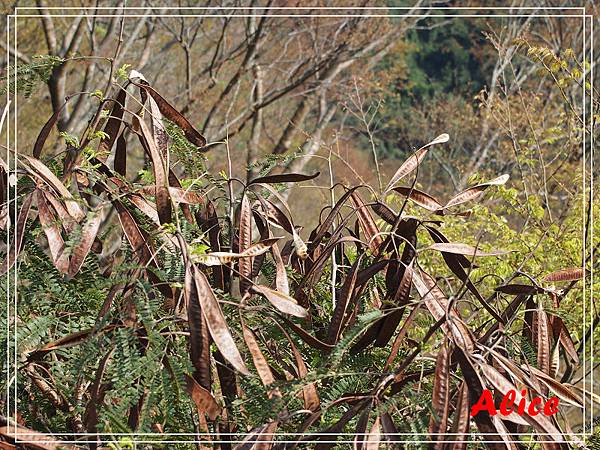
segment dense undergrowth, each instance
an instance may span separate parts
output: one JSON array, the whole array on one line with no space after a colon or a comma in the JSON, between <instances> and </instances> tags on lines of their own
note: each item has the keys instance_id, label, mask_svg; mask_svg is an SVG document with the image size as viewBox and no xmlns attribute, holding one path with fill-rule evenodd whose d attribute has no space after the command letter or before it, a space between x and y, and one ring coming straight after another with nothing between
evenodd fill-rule
<instances>
[{"instance_id":1,"label":"dense undergrowth","mask_svg":"<svg viewBox=\"0 0 600 450\"><path fill-rule=\"evenodd\" d=\"M537 195L524 204L507 176L475 181L463 192L449 192L442 201L420 190L418 175L428 151L450 139L444 133L414 153L394 174L383 194L368 186L333 186L331 205L324 206L315 230L303 230L303 211L291 211L282 193L293 184L308 184L320 174L266 174L245 184L232 173L212 174L206 170L201 153L228 150L227 143L210 143L144 79L135 74L107 98L97 94L98 110L82 136L65 135L65 149L57 155L45 154L44 144L57 119L55 114L41 132L31 156L19 155L16 172L2 162L3 239L7 244L1 288L16 293L16 306L1 310L14 338L0 351L18 376L3 401L17 401L17 425L78 446L126 448L131 439L151 441L153 448L193 448L184 441L202 440L210 448L332 448L339 442L353 442L357 448L404 447L466 448L470 437L498 442L489 447L516 448L510 441L519 440L524 447L565 448L579 443L568 416L585 404L580 368L586 324L582 324L581 199L575 199L568 219L544 230ZM508 388L527 388L531 395L558 396L562 402L558 417L469 416L470 407L486 388L501 394ZM139 173L128 172L128 158L135 148L145 151L147 166ZM513 215L527 208L529 221L515 225ZM86 439L68 433L91 433Z\"/></svg>"}]
</instances>

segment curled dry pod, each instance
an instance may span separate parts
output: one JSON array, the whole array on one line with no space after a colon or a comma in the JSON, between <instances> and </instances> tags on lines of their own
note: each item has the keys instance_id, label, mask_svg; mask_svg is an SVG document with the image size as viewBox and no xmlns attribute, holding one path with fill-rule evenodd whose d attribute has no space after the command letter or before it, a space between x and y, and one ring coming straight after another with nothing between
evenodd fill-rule
<instances>
[{"instance_id":1,"label":"curled dry pod","mask_svg":"<svg viewBox=\"0 0 600 450\"><path fill-rule=\"evenodd\" d=\"M186 385L186 389L196 406L199 413L205 413L210 420L215 420L221 413L221 409L211 392L204 388L191 377L185 373Z\"/></svg>"},{"instance_id":2,"label":"curled dry pod","mask_svg":"<svg viewBox=\"0 0 600 450\"><path fill-rule=\"evenodd\" d=\"M173 201L179 203L195 205L196 204L206 204L206 199L203 195L198 193L194 191L184 189L177 187L169 186L168 190ZM146 186L140 190L143 194L148 195L153 195L155 194L153 186Z\"/></svg>"},{"instance_id":3,"label":"curled dry pod","mask_svg":"<svg viewBox=\"0 0 600 450\"><path fill-rule=\"evenodd\" d=\"M27 448L41 450L56 450L60 449L67 450L76 450L80 447L73 446L61 441L55 435L41 433L14 423L0 426L0 436L2 439L0 446L7 449ZM8 443L9 442L18 443L18 447Z\"/></svg>"},{"instance_id":4,"label":"curled dry pod","mask_svg":"<svg viewBox=\"0 0 600 450\"><path fill-rule=\"evenodd\" d=\"M313 348L330 352L335 346L331 344L322 341L317 338L304 329L285 317L286 316L281 316L281 317L289 329L293 331L297 336L307 344Z\"/></svg>"},{"instance_id":5,"label":"curled dry pod","mask_svg":"<svg viewBox=\"0 0 600 450\"><path fill-rule=\"evenodd\" d=\"M459 243L435 243L422 250L436 250L441 252L450 253L474 257L497 256L504 255L510 253L509 251L495 250L487 251L483 251L471 246L467 244Z\"/></svg>"},{"instance_id":6,"label":"curled dry pod","mask_svg":"<svg viewBox=\"0 0 600 450\"><path fill-rule=\"evenodd\" d=\"M202 315L206 320L211 335L217 347L225 359L237 370L245 375L249 374L248 370L229 330L227 326L226 321L217 299L205 275L195 267L192 267L193 273Z\"/></svg>"},{"instance_id":7,"label":"curled dry pod","mask_svg":"<svg viewBox=\"0 0 600 450\"><path fill-rule=\"evenodd\" d=\"M289 283L285 266L280 252L276 243L272 245L271 250L276 267L276 286L278 291L283 293L289 296Z\"/></svg>"},{"instance_id":8,"label":"curled dry pod","mask_svg":"<svg viewBox=\"0 0 600 450\"><path fill-rule=\"evenodd\" d=\"M272 447L275 437L275 433L278 426L278 421L273 421L250 430L241 442L234 447L233 450L268 450Z\"/></svg>"},{"instance_id":9,"label":"curled dry pod","mask_svg":"<svg viewBox=\"0 0 600 450\"><path fill-rule=\"evenodd\" d=\"M524 365L523 369L528 370L562 400L567 403L578 408L583 408L584 404L584 400L580 393L576 391L572 385L559 382L547 374L531 365L526 366Z\"/></svg>"},{"instance_id":10,"label":"curled dry pod","mask_svg":"<svg viewBox=\"0 0 600 450\"><path fill-rule=\"evenodd\" d=\"M91 214L82 228L81 234L81 238L78 244L73 248L71 257L69 263L68 273L69 277L74 277L82 267L86 257L90 251L98 233L103 217L100 210Z\"/></svg>"},{"instance_id":11,"label":"curled dry pod","mask_svg":"<svg viewBox=\"0 0 600 450\"><path fill-rule=\"evenodd\" d=\"M127 141L125 137L124 130L117 139L116 144L114 160L114 170L123 177L125 177L127 173Z\"/></svg>"},{"instance_id":12,"label":"curled dry pod","mask_svg":"<svg viewBox=\"0 0 600 450\"><path fill-rule=\"evenodd\" d=\"M458 398L456 405L452 424L451 433L454 435L457 442L453 447L456 450L463 450L467 448L467 441L466 437L469 430L470 424L469 398L467 385L463 380L457 393Z\"/></svg>"},{"instance_id":13,"label":"curled dry pod","mask_svg":"<svg viewBox=\"0 0 600 450\"><path fill-rule=\"evenodd\" d=\"M68 102L71 97L67 97L65 101L54 113L46 123L43 127L38 136L35 143L33 148L32 155L36 158L40 158L44 145L51 131L57 122L62 112L66 106ZM2 117L2 123L3 123L5 115L8 110L8 104ZM0 132L2 129L1 123L0 125Z\"/></svg>"},{"instance_id":14,"label":"curled dry pod","mask_svg":"<svg viewBox=\"0 0 600 450\"><path fill-rule=\"evenodd\" d=\"M365 445L369 437L369 433L366 431L368 424L370 412L370 408L366 408L358 418L354 434L353 450L365 450Z\"/></svg>"},{"instance_id":15,"label":"curled dry pod","mask_svg":"<svg viewBox=\"0 0 600 450\"><path fill-rule=\"evenodd\" d=\"M380 448L381 436L381 428L380 419L377 415L371 429L365 446L365 450L377 450Z\"/></svg>"},{"instance_id":16,"label":"curled dry pod","mask_svg":"<svg viewBox=\"0 0 600 450\"><path fill-rule=\"evenodd\" d=\"M272 384L275 380L267 360L261 350L258 344L258 341L253 331L242 321L241 327L242 326L243 337L250 352L257 372L264 386Z\"/></svg>"},{"instance_id":17,"label":"curled dry pod","mask_svg":"<svg viewBox=\"0 0 600 450\"><path fill-rule=\"evenodd\" d=\"M82 220L85 216L84 212L77 201L70 192L46 165L39 160L25 155L20 155L20 157L27 161L27 170L32 174L34 178L43 182L49 186L62 200L69 214L78 222Z\"/></svg>"},{"instance_id":18,"label":"curled dry pod","mask_svg":"<svg viewBox=\"0 0 600 450\"><path fill-rule=\"evenodd\" d=\"M511 295L534 294L544 293L546 290L540 287L532 285L520 284L510 284L496 287L494 291L498 292Z\"/></svg>"},{"instance_id":19,"label":"curled dry pod","mask_svg":"<svg viewBox=\"0 0 600 450\"><path fill-rule=\"evenodd\" d=\"M140 141L146 152L151 159L153 172L155 179L155 196L158 215L161 225L172 222L172 202L168 188L168 166L156 142L154 137L141 117L134 115L133 120L134 129L139 133Z\"/></svg>"},{"instance_id":20,"label":"curled dry pod","mask_svg":"<svg viewBox=\"0 0 600 450\"><path fill-rule=\"evenodd\" d=\"M67 253L64 252L65 246L56 218L49 207L46 199L42 190L38 188L37 193L37 203L39 220L46 235L49 249L54 265L59 272L64 273L68 273L69 267L69 259Z\"/></svg>"},{"instance_id":21,"label":"curled dry pod","mask_svg":"<svg viewBox=\"0 0 600 450\"><path fill-rule=\"evenodd\" d=\"M239 252L242 253L252 245L252 218L251 205L245 192L242 198L239 216L239 230L238 234L239 238ZM244 294L251 287L251 281L253 261L253 257L249 257L240 259L238 264L239 276L239 285L240 293Z\"/></svg>"},{"instance_id":22,"label":"curled dry pod","mask_svg":"<svg viewBox=\"0 0 600 450\"><path fill-rule=\"evenodd\" d=\"M275 324L281 331L288 341L296 362L296 368L297 374L299 379L306 377L308 374L308 370L300 352L299 351L288 333L279 321L273 319ZM317 389L316 388L315 383L307 383L302 389L305 409L312 411L318 411L320 407L320 401ZM292 325L292 328L296 327L293 323L284 318L287 323Z\"/></svg>"},{"instance_id":23,"label":"curled dry pod","mask_svg":"<svg viewBox=\"0 0 600 450\"><path fill-rule=\"evenodd\" d=\"M275 238L269 238L252 245L242 252L241 253L223 252L214 252L198 255L192 255L193 261L208 266L215 266L227 264L239 259L248 258L261 255L269 251L272 245L281 238L277 237Z\"/></svg>"},{"instance_id":24,"label":"curled dry pod","mask_svg":"<svg viewBox=\"0 0 600 450\"><path fill-rule=\"evenodd\" d=\"M22 250L27 221L33 198L33 193L29 193L24 199L17 217L16 228L17 232L16 241L11 244L8 250L8 253L5 259L0 266L0 275L6 273L14 264L18 256Z\"/></svg>"},{"instance_id":25,"label":"curled dry pod","mask_svg":"<svg viewBox=\"0 0 600 450\"><path fill-rule=\"evenodd\" d=\"M253 179L249 184L264 183L270 183L272 184L277 183L298 182L310 180L315 178L319 176L320 172L317 172L311 175L307 175L295 173L290 173L271 175L266 176Z\"/></svg>"},{"instance_id":26,"label":"curled dry pod","mask_svg":"<svg viewBox=\"0 0 600 450\"><path fill-rule=\"evenodd\" d=\"M382 219L389 224L392 225L396 222L396 213L392 210L386 205L378 201L377 201L373 203L372 202L371 207L376 214Z\"/></svg>"},{"instance_id":27,"label":"curled dry pod","mask_svg":"<svg viewBox=\"0 0 600 450\"><path fill-rule=\"evenodd\" d=\"M267 252L281 237L274 237L272 238L268 238L258 242L252 245L242 252L240 254L241 257L251 257L261 255Z\"/></svg>"},{"instance_id":28,"label":"curled dry pod","mask_svg":"<svg viewBox=\"0 0 600 450\"><path fill-rule=\"evenodd\" d=\"M130 212L122 203L117 200L113 200L113 205L117 211L119 220L123 231L134 252L140 263L145 264L149 263L152 259L153 250L150 242L147 238L147 236L139 227L136 221Z\"/></svg>"},{"instance_id":29,"label":"curled dry pod","mask_svg":"<svg viewBox=\"0 0 600 450\"><path fill-rule=\"evenodd\" d=\"M543 280L547 282L575 281L582 279L586 271L580 267L578 268L567 268L558 270L551 273L545 276Z\"/></svg>"},{"instance_id":30,"label":"curled dry pod","mask_svg":"<svg viewBox=\"0 0 600 450\"><path fill-rule=\"evenodd\" d=\"M338 296L328 329L328 343L335 344L338 342L340 334L342 330L342 325L349 301L354 291L361 260L363 255L361 254L356 260L353 265L343 284L339 297Z\"/></svg>"},{"instance_id":31,"label":"curled dry pod","mask_svg":"<svg viewBox=\"0 0 600 450\"><path fill-rule=\"evenodd\" d=\"M383 243L383 239L380 235L379 230L368 209L360 197L355 191L351 195L351 200L354 205L359 224L362 229L365 236L365 239L368 244L370 249L375 256L377 256L379 252L379 246Z\"/></svg>"},{"instance_id":32,"label":"curled dry pod","mask_svg":"<svg viewBox=\"0 0 600 450\"><path fill-rule=\"evenodd\" d=\"M182 129L188 141L197 146L200 150L207 145L205 137L194 128L189 121L166 100L155 90L149 85L141 73L134 70L132 70L129 75L129 79L132 83L151 96L156 103L162 115Z\"/></svg>"},{"instance_id":33,"label":"curled dry pod","mask_svg":"<svg viewBox=\"0 0 600 450\"><path fill-rule=\"evenodd\" d=\"M538 367L545 373L550 373L551 349L551 339L549 322L548 317L540 302L539 301L536 313L538 319L534 322L537 326L535 330L537 346L537 359Z\"/></svg>"},{"instance_id":34,"label":"curled dry pod","mask_svg":"<svg viewBox=\"0 0 600 450\"><path fill-rule=\"evenodd\" d=\"M450 359L451 353L447 338L443 343L436 358L436 368L432 398L432 406L435 414L431 417L429 425L429 433L433 436L432 440L437 441L442 439L446 432L449 413L450 387Z\"/></svg>"},{"instance_id":35,"label":"curled dry pod","mask_svg":"<svg viewBox=\"0 0 600 450\"><path fill-rule=\"evenodd\" d=\"M519 404L522 400L528 410L530 402L528 398L524 397L516 386L496 369L492 366L483 362L478 362L477 366L482 377L496 389L500 393L505 395L510 391L515 391L515 397L514 404ZM533 415L526 414L521 417L528 422L536 431L553 441L561 443L565 442L563 436L548 417L543 414Z\"/></svg>"},{"instance_id":36,"label":"curled dry pod","mask_svg":"<svg viewBox=\"0 0 600 450\"><path fill-rule=\"evenodd\" d=\"M449 140L449 134L443 133L430 142L419 149L405 161L391 178L385 190L385 192L389 191L395 184L418 167L426 155L430 146L437 144L444 143Z\"/></svg>"},{"instance_id":37,"label":"curled dry pod","mask_svg":"<svg viewBox=\"0 0 600 450\"><path fill-rule=\"evenodd\" d=\"M60 349L62 349L77 345L83 342L91 335L97 330L91 329L85 329L87 330L78 331L67 335L57 340L51 342L38 349L33 351L30 356L37 354L41 354Z\"/></svg>"},{"instance_id":38,"label":"curled dry pod","mask_svg":"<svg viewBox=\"0 0 600 450\"><path fill-rule=\"evenodd\" d=\"M293 240L294 246L296 250L296 254L303 260L304 260L308 257L307 246L305 243L301 238L295 229L293 231Z\"/></svg>"},{"instance_id":39,"label":"curled dry pod","mask_svg":"<svg viewBox=\"0 0 600 450\"><path fill-rule=\"evenodd\" d=\"M321 241L329 231L330 228L338 214L340 210L353 192L357 190L360 186L354 186L343 194L337 201L335 205L332 207L327 216L317 227L311 234L310 241L311 239L311 253L321 242Z\"/></svg>"},{"instance_id":40,"label":"curled dry pod","mask_svg":"<svg viewBox=\"0 0 600 450\"><path fill-rule=\"evenodd\" d=\"M191 361L195 369L194 374L194 379L198 381L203 388L210 389L211 383L210 352L211 340L206 320L202 312L197 290L194 278L193 267L188 261L185 272L184 285L184 299L189 331L189 352Z\"/></svg>"},{"instance_id":41,"label":"curled dry pod","mask_svg":"<svg viewBox=\"0 0 600 450\"><path fill-rule=\"evenodd\" d=\"M104 132L108 135L108 139L102 139L98 146L98 150L99 158L105 162L115 142L121 134L119 136L119 130L121 126L126 98L126 91L123 89L119 89L116 99L113 99L113 105L104 129ZM115 162L115 169L119 168L119 170L123 167L122 162ZM114 161L117 161L116 156Z\"/></svg>"},{"instance_id":42,"label":"curled dry pod","mask_svg":"<svg viewBox=\"0 0 600 450\"><path fill-rule=\"evenodd\" d=\"M294 233L294 227L291 221L281 209L276 205L274 203L259 196L256 196L259 198L259 202L263 211L263 215L266 220L273 225L284 230L293 235Z\"/></svg>"},{"instance_id":43,"label":"curled dry pod","mask_svg":"<svg viewBox=\"0 0 600 450\"><path fill-rule=\"evenodd\" d=\"M474 348L475 342L470 330L454 309L448 309L448 300L443 292L437 285L435 280L428 274L418 269L412 269L412 279L413 284L421 296L434 319L438 321L447 316L448 319L445 324L446 327L451 334L453 342L461 349L467 352L471 352ZM407 267L407 271L411 269Z\"/></svg>"},{"instance_id":44,"label":"curled dry pod","mask_svg":"<svg viewBox=\"0 0 600 450\"><path fill-rule=\"evenodd\" d=\"M570 358L575 364L579 364L579 357L577 349L576 349L572 338L568 330L562 321L560 319L561 324L559 334L559 340L561 344ZM559 320L559 318L555 317L555 320Z\"/></svg>"},{"instance_id":45,"label":"curled dry pod","mask_svg":"<svg viewBox=\"0 0 600 450\"><path fill-rule=\"evenodd\" d=\"M251 289L252 292L259 294L268 299L275 308L284 313L303 318L308 316L308 311L298 304L296 300L288 295L282 293L264 286L254 285Z\"/></svg>"},{"instance_id":46,"label":"curled dry pod","mask_svg":"<svg viewBox=\"0 0 600 450\"><path fill-rule=\"evenodd\" d=\"M488 187L493 186L498 186L503 185L507 182L509 178L509 174L505 174L487 182L481 183L475 186L468 188L461 192L451 199L447 203L444 208L448 208L473 200L479 197Z\"/></svg>"},{"instance_id":47,"label":"curled dry pod","mask_svg":"<svg viewBox=\"0 0 600 450\"><path fill-rule=\"evenodd\" d=\"M415 203L420 206L430 211L437 211L443 208L443 207L435 198L428 194L422 191L413 188L407 187L397 187L392 190L398 193L409 198Z\"/></svg>"},{"instance_id":48,"label":"curled dry pod","mask_svg":"<svg viewBox=\"0 0 600 450\"><path fill-rule=\"evenodd\" d=\"M390 414L386 412L380 415L380 420L383 432L384 438L388 441L398 441L402 438L398 435L398 431L396 427Z\"/></svg>"}]
</instances>

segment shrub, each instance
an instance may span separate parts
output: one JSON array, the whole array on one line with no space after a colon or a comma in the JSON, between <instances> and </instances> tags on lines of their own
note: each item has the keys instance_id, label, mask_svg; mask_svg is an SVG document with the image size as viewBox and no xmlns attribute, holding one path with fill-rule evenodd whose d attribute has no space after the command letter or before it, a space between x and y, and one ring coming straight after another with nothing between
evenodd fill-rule
<instances>
[{"instance_id":1,"label":"shrub","mask_svg":"<svg viewBox=\"0 0 600 450\"><path fill-rule=\"evenodd\" d=\"M11 245L2 268L5 275L13 267L19 277L3 276L3 288L17 289L18 308L9 319L17 334L16 348L7 348L18 375L17 395L19 424L60 438L67 433L98 433L98 441L127 447L116 435L156 432L154 447L170 433L188 433L227 449L234 442L270 441L273 433L288 433L278 448L304 447L309 439L322 441L318 448L333 448L332 436L346 432L360 447L365 440L368 449L401 440L429 442L439 448L447 441L464 440L476 429L487 439L507 443L526 433L559 442L571 439L562 430L566 406L581 407L583 392L569 382L581 356L567 325L572 320L560 305L584 273L574 256L572 268L542 267L498 215L479 205L466 209L491 191L510 199L507 174L474 185L442 202L419 189L414 176L430 147L448 141L445 134L419 149L401 165L381 196L368 186L338 186L343 195L322 210L317 227L303 238L297 214L291 212L280 191L319 176L290 173L257 177L246 185L229 173L211 177L203 165L201 153L228 148L226 143L206 143L204 137L142 77L128 80L112 98L97 97L100 106L81 137L65 136L67 152L43 161L44 144L59 115L53 116L39 135L31 156L20 155L15 198L3 208L17 228L17 245ZM555 393L561 400L560 418L504 418L479 414L470 421L469 410L486 388L501 394L519 387L546 398ZM146 154L147 166L135 180L128 171L128 158L136 139ZM496 250L480 235L483 230L506 242L506 249ZM8 165L2 165L3 192L10 190ZM569 283L564 290L553 285Z\"/></svg>"}]
</instances>

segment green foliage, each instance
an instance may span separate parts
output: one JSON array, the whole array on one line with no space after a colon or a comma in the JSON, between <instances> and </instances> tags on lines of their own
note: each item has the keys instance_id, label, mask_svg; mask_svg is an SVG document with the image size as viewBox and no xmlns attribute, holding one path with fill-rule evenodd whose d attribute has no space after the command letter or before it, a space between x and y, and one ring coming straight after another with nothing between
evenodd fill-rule
<instances>
[{"instance_id":1,"label":"green foliage","mask_svg":"<svg viewBox=\"0 0 600 450\"><path fill-rule=\"evenodd\" d=\"M148 394L143 405L136 430L142 432L152 432L153 423L161 423L168 432L186 432L194 426L190 421L191 402L185 391L185 374L191 372L185 339L177 333L178 324L165 320L161 296L157 297L149 285L142 283L135 287L131 298L144 331L144 337L130 328L116 327L109 325L127 318L127 309L123 299L115 299L116 305L105 319L98 321L96 315L114 285L128 281L128 266L122 266L109 277L102 276L97 256L88 256L81 272L69 281L56 271L52 262L34 238L41 230L34 228L26 241L19 268L18 307L19 326L17 330L18 354L21 360L28 358L32 351L48 343L75 332L93 328L99 330L91 338L76 346L57 350L58 358L49 360L45 366L53 381L55 388L68 398L75 398L77 386L82 382L94 383L98 363L110 352L110 356L103 378L103 383L108 383L103 405L99 407L98 431L109 433L129 433L133 431L127 419L130 409L135 406L144 393ZM23 410L24 420L29 424L44 430L49 425L57 432L69 432L71 412L57 410L45 401L40 402L35 413ZM26 377L19 377L19 395L33 398L41 395ZM172 265L167 268L167 276L171 279L182 279L182 268ZM4 276L0 279L3 290L11 278ZM7 358L4 345L0 351L3 364ZM2 316L7 317L3 301ZM3 326L2 338L6 330Z\"/></svg>"},{"instance_id":2,"label":"green foliage","mask_svg":"<svg viewBox=\"0 0 600 450\"><path fill-rule=\"evenodd\" d=\"M66 132L63 131L58 134L64 139L64 140L67 145L70 146L74 148L79 148L79 140L77 136L74 136Z\"/></svg>"},{"instance_id":3,"label":"green foliage","mask_svg":"<svg viewBox=\"0 0 600 450\"><path fill-rule=\"evenodd\" d=\"M479 242L482 249L496 248L512 252L501 258L478 258L477 263L478 267L471 271L472 279L479 280L483 289L491 289L498 284L500 279L506 279L517 269L539 281L546 274L564 267L576 267L581 266L583 238L582 222L583 204L580 196L570 199L570 211L562 223L548 223L548 218L543 207L541 196L529 195L528 199L513 188L500 188L494 195L497 204L492 208L480 205L473 208L473 214L467 221L459 217L447 218L444 230L450 240L460 241L475 245ZM580 337L583 302L582 292L578 289L571 292L562 302L560 311L576 337ZM593 210L597 211L600 201L595 198ZM479 237L477 231L486 229L486 233ZM595 236L593 245L600 243L600 239ZM519 282L529 283L526 278L521 278ZM523 224L518 228L514 227L514 222ZM495 277L485 277L490 273L494 273ZM471 235L471 239L464 238Z\"/></svg>"},{"instance_id":4,"label":"green foliage","mask_svg":"<svg viewBox=\"0 0 600 450\"><path fill-rule=\"evenodd\" d=\"M478 54L485 45L485 37L483 33L483 24L475 20L467 19L454 19L451 26L445 26L446 19L433 16L422 22L421 29L410 31L408 36L409 48L406 59L408 78L399 90L401 97L413 103L424 102L436 96L450 93L466 95L472 95L478 92L485 84L485 69Z\"/></svg>"},{"instance_id":5,"label":"green foliage","mask_svg":"<svg viewBox=\"0 0 600 450\"><path fill-rule=\"evenodd\" d=\"M207 170L206 163L206 157L191 143L186 139L183 131L175 124L165 119L165 126L169 139L169 151L177 158L177 162L185 169L185 172L188 176L180 181L184 189L191 189L196 190L202 187L211 186L215 187L224 194L225 192L225 183Z\"/></svg>"},{"instance_id":6,"label":"green foliage","mask_svg":"<svg viewBox=\"0 0 600 450\"><path fill-rule=\"evenodd\" d=\"M19 64L15 67L10 65L8 68L9 76L4 75L0 76L0 95L4 95L8 90L11 94L15 94L15 91L27 98L30 97L35 87L42 83L46 83L49 79L54 69L65 63L65 59L56 56L48 55L34 55L31 62L27 64Z\"/></svg>"},{"instance_id":7,"label":"green foliage","mask_svg":"<svg viewBox=\"0 0 600 450\"><path fill-rule=\"evenodd\" d=\"M165 127L170 140L169 150L176 156L177 156L186 169L186 173L193 175L200 176L206 172L206 159L198 149L186 139L183 131L175 124L170 121L166 121Z\"/></svg>"},{"instance_id":8,"label":"green foliage","mask_svg":"<svg viewBox=\"0 0 600 450\"><path fill-rule=\"evenodd\" d=\"M382 314L380 310L375 309L362 315L357 318L357 323L349 330L345 333L343 337L332 351L328 363L332 367L337 367L341 364L344 354L349 350L351 346L357 338L362 333L377 320L381 318Z\"/></svg>"},{"instance_id":9,"label":"green foliage","mask_svg":"<svg viewBox=\"0 0 600 450\"><path fill-rule=\"evenodd\" d=\"M254 163L248 166L248 169L257 169L257 176L266 176L276 167L280 167L284 168L296 159L302 156L302 151L300 150L294 152L290 152L280 155L270 153Z\"/></svg>"},{"instance_id":10,"label":"green foliage","mask_svg":"<svg viewBox=\"0 0 600 450\"><path fill-rule=\"evenodd\" d=\"M131 64L124 64L120 67L119 67L116 73L117 77L117 79L123 80L127 80L128 78L128 72L131 67Z\"/></svg>"}]
</instances>

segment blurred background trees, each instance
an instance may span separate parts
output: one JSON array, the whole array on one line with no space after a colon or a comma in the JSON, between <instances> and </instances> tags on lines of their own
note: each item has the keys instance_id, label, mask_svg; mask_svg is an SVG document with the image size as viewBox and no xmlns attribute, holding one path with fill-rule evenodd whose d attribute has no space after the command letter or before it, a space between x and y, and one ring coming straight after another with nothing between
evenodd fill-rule
<instances>
[{"instance_id":1,"label":"blurred background trees","mask_svg":"<svg viewBox=\"0 0 600 450\"><path fill-rule=\"evenodd\" d=\"M82 92L108 95L106 79L137 69L152 83L164 85L170 100L194 121L210 142L222 148L209 154L209 167L221 170L227 165L222 143L228 140L236 171L246 172L246 177L292 167L296 170L322 165L331 149L351 162L356 174L333 156L336 175L374 180L371 166L376 155L383 174L413 150L441 132L449 132L452 138L451 149L434 154L436 166L430 178L464 188L471 176L482 170L515 170L535 183L537 172L551 172L568 158L574 164L582 136L574 134L573 111L582 119L583 30L581 18L555 17L441 17L442 10L409 9L403 12L426 17L299 17L312 9L289 11L291 17L238 17L230 10L209 10L223 17L168 17L174 11L152 2L128 3L130 17L121 17L120 2L99 5L109 17L91 17L93 3L77 17L44 17L45 1L36 1L37 10L21 10L41 17L19 18L17 53L11 53L11 62L2 54L1 65L19 64L19 88L29 98L20 101L18 115L23 117L19 149L27 153L46 118L61 107L65 97ZM86 125L92 110L81 95L72 98L62 111L56 130L77 132ZM389 2L388 6L421 7L429 5L422 2ZM248 6L299 6L294 4L253 3ZM202 7L198 2L178 2L178 7ZM10 4L7 9L32 5L23 1ZM535 53L531 48L546 49L550 54ZM585 52L594 44L588 40Z\"/></svg>"}]
</instances>

